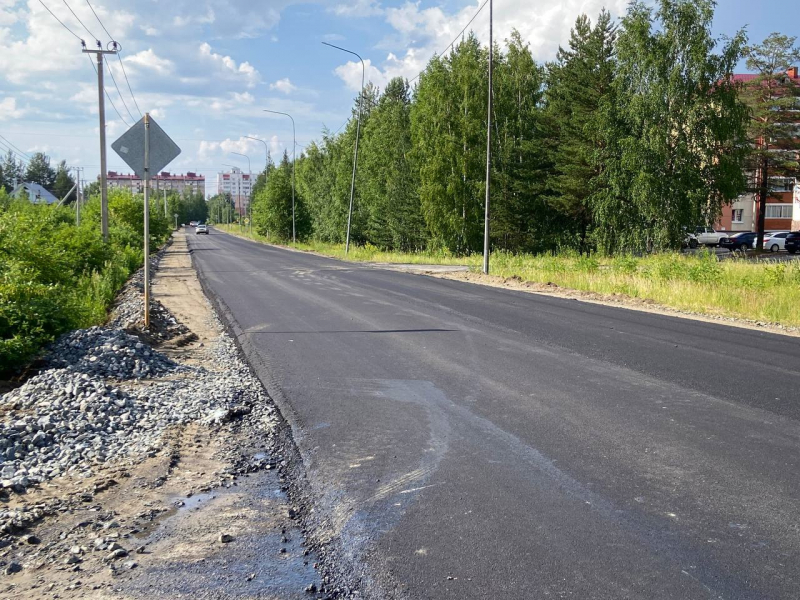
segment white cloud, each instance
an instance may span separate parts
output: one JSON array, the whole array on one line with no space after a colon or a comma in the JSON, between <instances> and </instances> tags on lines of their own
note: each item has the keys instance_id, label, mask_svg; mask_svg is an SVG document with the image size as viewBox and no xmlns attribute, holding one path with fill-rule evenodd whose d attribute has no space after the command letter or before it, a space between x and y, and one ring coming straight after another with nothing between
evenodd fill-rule
<instances>
[{"instance_id":1,"label":"white cloud","mask_svg":"<svg viewBox=\"0 0 800 600\"><path fill-rule=\"evenodd\" d=\"M291 83L290 78L284 78L270 84L270 89L279 91L285 94L289 94L297 89L295 85Z\"/></svg>"},{"instance_id":2,"label":"white cloud","mask_svg":"<svg viewBox=\"0 0 800 600\"><path fill-rule=\"evenodd\" d=\"M0 120L16 119L23 116L27 111L21 108L17 108L16 101L14 97L7 96L0 100Z\"/></svg>"},{"instance_id":3,"label":"white cloud","mask_svg":"<svg viewBox=\"0 0 800 600\"><path fill-rule=\"evenodd\" d=\"M260 80L260 75L256 69L248 62L243 62L237 65L236 61L229 56L225 56L213 52L211 47L206 41L200 45L200 54L209 60L221 70L235 76L244 79L248 87L254 87Z\"/></svg>"},{"instance_id":4,"label":"white cloud","mask_svg":"<svg viewBox=\"0 0 800 600\"><path fill-rule=\"evenodd\" d=\"M274 160L279 162L282 156L285 147L283 143L281 143L277 135L274 135L269 139L270 153Z\"/></svg>"},{"instance_id":5,"label":"white cloud","mask_svg":"<svg viewBox=\"0 0 800 600\"><path fill-rule=\"evenodd\" d=\"M159 75L169 75L175 70L175 64L170 60L157 56L153 49L149 48L136 54L124 57L125 64L132 64L144 71L149 70Z\"/></svg>"},{"instance_id":6,"label":"white cloud","mask_svg":"<svg viewBox=\"0 0 800 600\"><path fill-rule=\"evenodd\" d=\"M329 9L329 11L339 16L356 17L369 17L383 14L384 10L377 0L354 0L354 2L337 4Z\"/></svg>"},{"instance_id":7,"label":"white cloud","mask_svg":"<svg viewBox=\"0 0 800 600\"><path fill-rule=\"evenodd\" d=\"M202 160L208 160L219 159L221 155L227 155L233 152L248 155L263 154L263 146L258 142L243 136L235 140L228 138L221 141L213 141L204 140L200 142L198 149L198 157ZM256 134L247 134L253 137L257 137Z\"/></svg>"},{"instance_id":8,"label":"white cloud","mask_svg":"<svg viewBox=\"0 0 800 600\"><path fill-rule=\"evenodd\" d=\"M401 6L384 9L385 20L395 31L378 45L387 49L404 48L403 54L387 52L386 58L378 64L366 59L367 80L383 88L391 78L398 76L412 79L424 68L432 56L446 50L474 15L483 2L476 0L474 4L449 15L441 7L421 8L419 2L407 2ZM515 28L529 44L534 57L539 60L553 59L559 45L565 43L577 17L585 12L593 21L604 6L615 16L623 14L630 0L547 0L533 4L526 0L509 0L494 7L494 38L501 43ZM336 69L337 74L351 90L360 90L361 66L358 62L349 61ZM472 29L484 45L488 42L488 13L484 9L470 25L465 35Z\"/></svg>"}]
</instances>

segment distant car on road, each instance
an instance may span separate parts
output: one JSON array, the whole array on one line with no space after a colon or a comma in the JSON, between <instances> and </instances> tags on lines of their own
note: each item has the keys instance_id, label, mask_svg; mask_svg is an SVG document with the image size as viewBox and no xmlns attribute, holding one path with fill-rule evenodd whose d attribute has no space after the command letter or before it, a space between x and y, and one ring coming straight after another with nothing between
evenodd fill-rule
<instances>
[{"instance_id":1,"label":"distant car on road","mask_svg":"<svg viewBox=\"0 0 800 600\"><path fill-rule=\"evenodd\" d=\"M189 225L193 227L197 226L197 221L190 221Z\"/></svg>"},{"instance_id":2,"label":"distant car on road","mask_svg":"<svg viewBox=\"0 0 800 600\"><path fill-rule=\"evenodd\" d=\"M196 225L195 233L198 234L209 234L209 231L207 225L203 224L200 224Z\"/></svg>"},{"instance_id":3,"label":"distant car on road","mask_svg":"<svg viewBox=\"0 0 800 600\"><path fill-rule=\"evenodd\" d=\"M800 231L796 231L788 234L785 239L784 244L785 248L790 254L794 254L800 251Z\"/></svg>"},{"instance_id":4,"label":"distant car on road","mask_svg":"<svg viewBox=\"0 0 800 600\"><path fill-rule=\"evenodd\" d=\"M696 227L694 234L698 243L707 246L718 246L722 238L731 236L731 232L723 231L717 231L709 227Z\"/></svg>"},{"instance_id":5,"label":"distant car on road","mask_svg":"<svg viewBox=\"0 0 800 600\"><path fill-rule=\"evenodd\" d=\"M763 248L772 252L777 252L785 249L786 236L791 232L785 231L769 233L764 235Z\"/></svg>"},{"instance_id":6,"label":"distant car on road","mask_svg":"<svg viewBox=\"0 0 800 600\"><path fill-rule=\"evenodd\" d=\"M738 250L743 252L754 247L754 244L758 234L754 232L741 232L730 236L722 238L719 243L721 247L726 248L732 252Z\"/></svg>"}]
</instances>

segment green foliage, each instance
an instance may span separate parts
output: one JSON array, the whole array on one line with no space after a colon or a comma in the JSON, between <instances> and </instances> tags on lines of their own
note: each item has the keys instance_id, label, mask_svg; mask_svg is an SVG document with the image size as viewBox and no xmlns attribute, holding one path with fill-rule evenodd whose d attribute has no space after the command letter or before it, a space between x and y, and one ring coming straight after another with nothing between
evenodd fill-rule
<instances>
[{"instance_id":1,"label":"green foliage","mask_svg":"<svg viewBox=\"0 0 800 600\"><path fill-rule=\"evenodd\" d=\"M609 136L615 144L609 171L609 190L601 200L598 240L602 248L609 252L621 250L648 251L679 247L683 237L682 227L690 223L714 222L724 203L734 200L744 187L743 163L747 148L745 127L747 112L730 80L732 70L743 54L744 36L741 32L722 46L719 55L714 52L719 43L710 35L714 3L710 0L660 0L655 11L640 3L632 4L623 20L616 46L616 70L613 93L625 102L618 102L613 119L608 120Z\"/></svg>"},{"instance_id":2,"label":"green foliage","mask_svg":"<svg viewBox=\"0 0 800 600\"><path fill-rule=\"evenodd\" d=\"M23 365L43 346L65 331L102 322L117 290L142 262L143 201L123 190L112 190L109 194L110 243L104 243L100 233L100 213L99 198L93 198L83 207L81 225L76 227L72 208L32 204L23 200L8 201L0 214L0 372L9 372ZM154 249L164 242L170 230L162 211L155 206L151 213L151 244Z\"/></svg>"},{"instance_id":3,"label":"green foliage","mask_svg":"<svg viewBox=\"0 0 800 600\"><path fill-rule=\"evenodd\" d=\"M284 152L282 160L278 168L271 171L265 185L258 193L253 201L253 223L258 234L279 241L292 241L293 227L292 198L292 166L289 161L288 153ZM305 239L309 229L309 223L304 205L300 196L295 194L295 218L296 234L298 239Z\"/></svg>"},{"instance_id":4,"label":"green foliage","mask_svg":"<svg viewBox=\"0 0 800 600\"><path fill-rule=\"evenodd\" d=\"M18 184L23 182L23 169L22 162L17 159L10 148L0 163L0 172L2 172L2 179L0 179L0 183L9 193L13 190L15 182Z\"/></svg>"},{"instance_id":5,"label":"green foliage","mask_svg":"<svg viewBox=\"0 0 800 600\"><path fill-rule=\"evenodd\" d=\"M539 65L517 31L500 47L491 48L494 66L491 162L491 245L494 250L529 253L629 254L676 249L684 238L684 227L714 222L723 207L746 189L744 170L749 144L745 129L749 113L731 79L732 70L745 53L743 32L724 42L712 37L713 0L656 0L655 7L634 1L619 25L603 10L593 24L584 14L577 19L568 47L561 49L554 64ZM297 192L308 219L308 237L313 243L340 244L346 239L356 135L360 146L351 224L351 243L383 250L440 250L467 256L482 251L485 205L488 67L489 51L471 33L444 55L432 58L413 89L403 80L393 79L381 94L371 85L355 100L350 120L333 134L328 130L296 160ZM254 198L254 217L261 233L288 240L284 176L278 176L274 186L260 180Z\"/></svg>"},{"instance_id":6,"label":"green foliage","mask_svg":"<svg viewBox=\"0 0 800 600\"><path fill-rule=\"evenodd\" d=\"M56 173L52 189L52 193L56 196L59 201L70 193L64 202L71 203L76 199L76 190L72 189L76 182L69 172L66 162L62 160L59 164Z\"/></svg>"},{"instance_id":7,"label":"green foliage","mask_svg":"<svg viewBox=\"0 0 800 600\"><path fill-rule=\"evenodd\" d=\"M766 208L770 192L770 176L800 177L800 138L797 134L798 116L796 111L800 103L800 84L786 76L786 71L800 59L800 47L795 46L796 37L790 37L773 32L760 44L746 48L748 68L756 72L757 77L743 85L742 96L751 112L748 128L748 136L752 141L749 154L749 166L754 175L749 189L758 195L759 201L757 250L763 249L763 236L765 228Z\"/></svg>"},{"instance_id":8,"label":"green foliage","mask_svg":"<svg viewBox=\"0 0 800 600\"><path fill-rule=\"evenodd\" d=\"M53 189L56 177L56 171L50 165L50 158L42 152L35 152L32 156L28 163L24 176L25 181L39 184L49 191Z\"/></svg>"}]
</instances>

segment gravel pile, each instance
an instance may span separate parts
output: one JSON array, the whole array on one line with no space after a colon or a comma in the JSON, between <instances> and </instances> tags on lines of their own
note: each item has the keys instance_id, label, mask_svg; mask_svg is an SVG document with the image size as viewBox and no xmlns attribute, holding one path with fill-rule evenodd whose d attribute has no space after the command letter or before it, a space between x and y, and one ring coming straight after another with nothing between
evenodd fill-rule
<instances>
[{"instance_id":1,"label":"gravel pile","mask_svg":"<svg viewBox=\"0 0 800 600\"><path fill-rule=\"evenodd\" d=\"M144 304L143 298L144 276L144 270L140 269L133 275L120 292L111 313L111 318L107 325L108 327L140 332L145 332L143 320ZM146 331L149 336L159 341L170 340L176 337L190 333L188 328L177 320L158 300L151 299L150 314L150 326ZM151 258L151 277L157 268L160 260L167 248Z\"/></svg>"},{"instance_id":2,"label":"gravel pile","mask_svg":"<svg viewBox=\"0 0 800 600\"><path fill-rule=\"evenodd\" d=\"M164 432L171 427L196 421L211 425L220 425L250 414L257 405L259 411L250 418L264 419L272 426L273 410L261 385L241 358L232 340L224 333L209 350L213 372L201 367L177 364L135 336L117 328L95 327L65 334L51 348L44 361L50 368L29 379L24 385L0 397L0 495L13 491L22 492L28 487L65 474L88 475L107 461L137 462L160 450ZM135 300L119 303L118 316L136 313ZM176 321L165 309L166 322ZM0 518L0 529L9 523Z\"/></svg>"},{"instance_id":3,"label":"gravel pile","mask_svg":"<svg viewBox=\"0 0 800 600\"><path fill-rule=\"evenodd\" d=\"M49 366L60 367L90 375L127 379L160 376L176 369L178 365L160 353L152 349L138 338L122 330L102 327L93 327L88 329L76 330L64 335L54 343L46 361Z\"/></svg>"}]
</instances>

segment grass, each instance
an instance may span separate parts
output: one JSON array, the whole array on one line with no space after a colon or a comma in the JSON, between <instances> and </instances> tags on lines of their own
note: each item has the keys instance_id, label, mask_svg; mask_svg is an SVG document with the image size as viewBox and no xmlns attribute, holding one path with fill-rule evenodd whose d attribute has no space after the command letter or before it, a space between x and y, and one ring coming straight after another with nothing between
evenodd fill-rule
<instances>
[{"instance_id":1,"label":"grass","mask_svg":"<svg viewBox=\"0 0 800 600\"><path fill-rule=\"evenodd\" d=\"M706 315L740 318L800 327L800 261L777 263L757 262L735 259L718 261L712 253L704 252L693 255L669 253L639 257L628 256L608 257L583 257L576 255L531 255L494 252L491 258L491 273L504 278L514 277L526 282L552 283L564 288L603 294L622 294L629 297L649 300L668 307ZM312 242L286 246L347 260L365 262L432 264L467 264L475 273L480 271L482 259L480 255L460 257L442 253L412 253L386 252L373 247L352 247L346 257L343 245ZM239 235L238 228L220 228ZM269 242L260 236L253 235L258 241Z\"/></svg>"}]
</instances>

